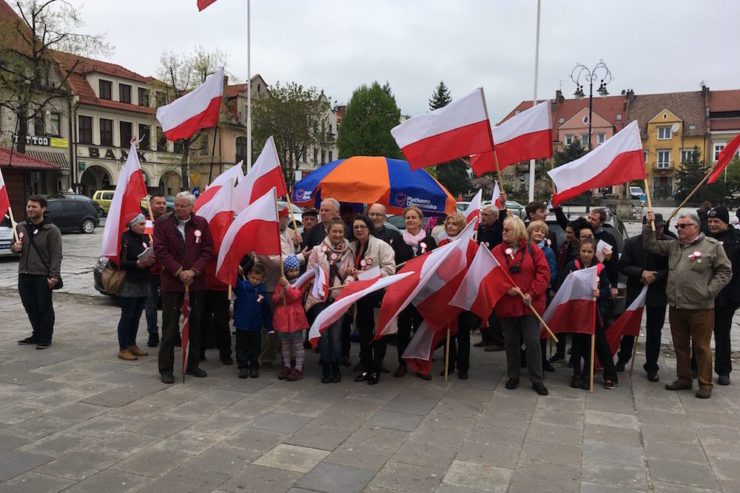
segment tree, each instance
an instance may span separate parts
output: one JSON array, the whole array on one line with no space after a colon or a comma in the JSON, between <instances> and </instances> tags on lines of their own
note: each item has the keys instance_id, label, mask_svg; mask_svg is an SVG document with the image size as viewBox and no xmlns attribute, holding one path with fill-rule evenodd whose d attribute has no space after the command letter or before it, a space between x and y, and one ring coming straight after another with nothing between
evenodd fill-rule
<instances>
[{"instance_id":1,"label":"tree","mask_svg":"<svg viewBox=\"0 0 740 493\"><path fill-rule=\"evenodd\" d=\"M694 151L689 160L684 162L680 169L676 173L677 186L674 195L675 199L681 201L685 199L704 178L710 170L710 166L700 159L700 151L698 147L694 147ZM700 186L690 201L698 203L708 200L713 203L721 202L724 197L725 185L722 179L713 184Z\"/></svg>"},{"instance_id":2,"label":"tree","mask_svg":"<svg viewBox=\"0 0 740 493\"><path fill-rule=\"evenodd\" d=\"M390 133L391 129L400 123L400 111L388 83L381 87L377 81L368 86L364 84L355 90L348 104L346 113L342 121L337 142L339 149L339 157L344 158L358 155L379 156L394 158L402 158L401 152Z\"/></svg>"},{"instance_id":3,"label":"tree","mask_svg":"<svg viewBox=\"0 0 740 493\"><path fill-rule=\"evenodd\" d=\"M579 139L573 139L571 143L567 145L561 150L555 151L553 157L553 163L554 167L557 167L575 160L581 157L587 153L588 149L584 147Z\"/></svg>"},{"instance_id":4,"label":"tree","mask_svg":"<svg viewBox=\"0 0 740 493\"><path fill-rule=\"evenodd\" d=\"M77 54L110 53L111 47L103 41L101 36L69 32L80 28L82 24L78 10L66 0L17 0L14 5L17 17L7 19L0 26L0 86L3 90L0 94L0 106L8 109L15 115L17 124L17 138L16 151L25 152L28 123L37 119L44 120L49 109L61 112L61 105L71 94L66 83L71 71L62 74L54 57L54 50Z\"/></svg>"},{"instance_id":5,"label":"tree","mask_svg":"<svg viewBox=\"0 0 740 493\"><path fill-rule=\"evenodd\" d=\"M436 176L439 182L455 197L462 194L466 194L471 186L471 178L467 167L465 163L461 158L436 165ZM432 96L428 101L429 109L432 111L444 107L452 101L451 93L442 80L435 89Z\"/></svg>"},{"instance_id":6,"label":"tree","mask_svg":"<svg viewBox=\"0 0 740 493\"><path fill-rule=\"evenodd\" d=\"M443 81L440 81L432 96L428 101L428 105L431 110L441 108L449 104L452 100L449 90Z\"/></svg>"},{"instance_id":7,"label":"tree","mask_svg":"<svg viewBox=\"0 0 740 493\"><path fill-rule=\"evenodd\" d=\"M293 81L283 85L279 83L270 87L269 95L253 102L252 115L254 146L253 153L255 158L269 136L273 136L288 187L292 186L298 164L306 159L309 147L316 146L325 147L334 145L334 137L327 117L331 110L328 98L314 87L307 88Z\"/></svg>"}]
</instances>

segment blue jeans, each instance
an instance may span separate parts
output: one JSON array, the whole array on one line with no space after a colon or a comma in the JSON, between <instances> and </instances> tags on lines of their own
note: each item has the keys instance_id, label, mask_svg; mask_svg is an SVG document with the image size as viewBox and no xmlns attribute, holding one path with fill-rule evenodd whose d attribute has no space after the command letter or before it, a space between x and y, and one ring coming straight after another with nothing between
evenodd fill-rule
<instances>
[{"instance_id":1,"label":"blue jeans","mask_svg":"<svg viewBox=\"0 0 740 493\"><path fill-rule=\"evenodd\" d=\"M341 358L341 352L342 348L341 339L342 326L344 315L343 315L326 329L322 334L319 340L318 345L321 361L325 363L337 363ZM311 319L314 320L328 305L325 303L319 303L310 308Z\"/></svg>"},{"instance_id":2,"label":"blue jeans","mask_svg":"<svg viewBox=\"0 0 740 493\"><path fill-rule=\"evenodd\" d=\"M118 325L118 332L119 346L121 350L125 349L136 344L136 338L139 323L147 298L145 297L119 297L119 301L121 308L121 316Z\"/></svg>"},{"instance_id":3,"label":"blue jeans","mask_svg":"<svg viewBox=\"0 0 740 493\"><path fill-rule=\"evenodd\" d=\"M150 291L148 297L146 298L145 313L147 324L147 330L149 334L158 334L158 324L157 311L159 302L160 280L159 275L153 276L150 277Z\"/></svg>"}]
</instances>

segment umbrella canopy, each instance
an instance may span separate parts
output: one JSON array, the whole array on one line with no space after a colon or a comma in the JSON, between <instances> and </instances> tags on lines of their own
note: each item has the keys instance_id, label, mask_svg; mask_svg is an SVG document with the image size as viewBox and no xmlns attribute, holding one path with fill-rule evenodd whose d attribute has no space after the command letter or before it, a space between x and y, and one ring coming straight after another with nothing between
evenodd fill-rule
<instances>
[{"instance_id":1,"label":"umbrella canopy","mask_svg":"<svg viewBox=\"0 0 740 493\"><path fill-rule=\"evenodd\" d=\"M347 202L371 204L377 202L385 205L390 213L399 214L408 206L418 206L425 214L434 215L450 214L456 211L456 202L449 192L435 179L423 170L412 170L406 161L380 157L357 156L349 158L333 161L322 166L294 186L292 196L294 203L304 206L319 206L322 198L330 197L342 202Z\"/></svg>"}]
</instances>

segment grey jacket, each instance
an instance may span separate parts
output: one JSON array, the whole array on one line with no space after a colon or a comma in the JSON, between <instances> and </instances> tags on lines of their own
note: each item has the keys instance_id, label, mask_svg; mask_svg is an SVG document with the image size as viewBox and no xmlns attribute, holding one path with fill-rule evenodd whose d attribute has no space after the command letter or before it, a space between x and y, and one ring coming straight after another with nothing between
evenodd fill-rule
<instances>
[{"instance_id":1,"label":"grey jacket","mask_svg":"<svg viewBox=\"0 0 740 493\"><path fill-rule=\"evenodd\" d=\"M59 280L62 258L62 240L60 230L53 224L45 222L38 226L34 226L25 222L17 224L17 230L22 243L22 247L18 270L20 274L46 275ZM32 238L36 248L30 244Z\"/></svg>"},{"instance_id":2,"label":"grey jacket","mask_svg":"<svg viewBox=\"0 0 740 493\"><path fill-rule=\"evenodd\" d=\"M714 301L724 286L729 283L732 276L731 264L720 242L701 233L691 244L683 244L676 240L656 240L655 234L647 224L643 229L643 243L646 251L659 255L668 257L669 270L667 285L667 292L668 302L670 306L681 309L714 309Z\"/></svg>"}]
</instances>

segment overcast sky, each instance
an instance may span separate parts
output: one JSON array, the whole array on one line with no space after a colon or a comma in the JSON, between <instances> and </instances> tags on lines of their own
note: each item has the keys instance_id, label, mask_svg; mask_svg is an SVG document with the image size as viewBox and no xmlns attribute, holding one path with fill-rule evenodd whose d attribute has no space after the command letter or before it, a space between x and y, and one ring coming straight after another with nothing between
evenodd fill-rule
<instances>
[{"instance_id":1,"label":"overcast sky","mask_svg":"<svg viewBox=\"0 0 740 493\"><path fill-rule=\"evenodd\" d=\"M455 99L483 85L492 119L499 120L521 100L533 97L536 18L536 0L251 0L252 35L251 60L252 73L260 73L268 83L292 81L319 88L340 104L348 102L355 87L374 81L389 82L403 114L414 115L427 111L427 101L439 81L444 80ZM608 87L611 95L632 87L637 94L697 90L702 79L713 89L740 89L740 1L720 0L712 2L679 0L618 0L610 1L542 0L538 97L552 98L559 86L569 98L575 88L568 75L578 61L591 67L603 58L615 78ZM110 60L145 75L156 75L160 54L167 49L186 54L198 46L225 51L228 57L226 69L243 81L247 78L247 0L220 0L199 14L194 0L128 0L122 3L105 0L72 1L81 5L86 32L101 32L116 49Z\"/></svg>"}]
</instances>

